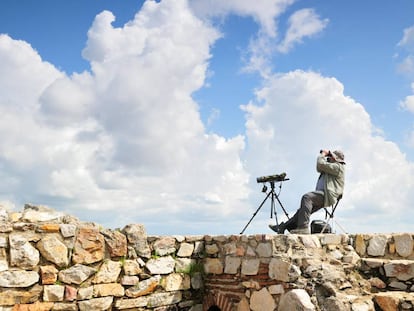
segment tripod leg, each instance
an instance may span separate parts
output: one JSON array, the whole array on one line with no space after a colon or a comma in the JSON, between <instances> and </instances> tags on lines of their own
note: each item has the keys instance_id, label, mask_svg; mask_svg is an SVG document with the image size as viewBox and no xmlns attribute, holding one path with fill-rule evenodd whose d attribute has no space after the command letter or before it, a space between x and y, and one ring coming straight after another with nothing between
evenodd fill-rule
<instances>
[{"instance_id":1,"label":"tripod leg","mask_svg":"<svg viewBox=\"0 0 414 311\"><path fill-rule=\"evenodd\" d=\"M278 202L282 209L288 219L289 219L289 216L282 204L277 194L275 193L273 193L274 196Z\"/></svg>"},{"instance_id":2,"label":"tripod leg","mask_svg":"<svg viewBox=\"0 0 414 311\"><path fill-rule=\"evenodd\" d=\"M273 191L271 198L271 213L270 218L274 218L272 217L274 214L275 219L275 223L278 227L279 224L277 215L277 211L275 203L275 194Z\"/></svg>"},{"instance_id":3,"label":"tripod leg","mask_svg":"<svg viewBox=\"0 0 414 311\"><path fill-rule=\"evenodd\" d=\"M261 208L272 193L273 192L269 192L265 198L254 213L253 214L249 221L248 222L240 233L241 234L243 234L246 229L258 212Z\"/></svg>"}]
</instances>

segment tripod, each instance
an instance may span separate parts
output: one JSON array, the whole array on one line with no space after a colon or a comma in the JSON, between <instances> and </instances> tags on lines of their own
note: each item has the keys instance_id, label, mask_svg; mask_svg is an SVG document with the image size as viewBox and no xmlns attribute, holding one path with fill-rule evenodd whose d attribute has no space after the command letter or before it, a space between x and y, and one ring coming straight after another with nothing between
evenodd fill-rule
<instances>
[{"instance_id":1,"label":"tripod","mask_svg":"<svg viewBox=\"0 0 414 311\"><path fill-rule=\"evenodd\" d=\"M270 218L273 218L273 214L275 216L276 224L278 225L277 213L275 204L275 200L276 200L282 209L288 219L289 219L288 213L287 213L280 200L278 194L276 194L275 189L275 182L276 181L273 180L269 181L271 189L267 194L265 198L261 203L248 222L240 233L241 234L243 234L246 229L256 215L270 196L271 200L271 207ZM281 189L281 183L283 181L288 180L290 179L283 179L281 180L277 180L280 184L279 188ZM263 192L267 192L267 187L268 186L264 185L262 191Z\"/></svg>"}]
</instances>

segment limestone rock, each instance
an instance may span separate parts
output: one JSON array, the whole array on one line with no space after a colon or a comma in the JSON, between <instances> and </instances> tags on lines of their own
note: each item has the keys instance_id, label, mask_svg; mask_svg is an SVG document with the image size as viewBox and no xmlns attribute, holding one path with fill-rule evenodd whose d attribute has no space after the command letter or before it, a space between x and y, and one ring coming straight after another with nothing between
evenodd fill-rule
<instances>
[{"instance_id":1,"label":"limestone rock","mask_svg":"<svg viewBox=\"0 0 414 311\"><path fill-rule=\"evenodd\" d=\"M397 292L393 292L389 293L386 292L382 293L375 294L374 299L375 303L382 309L380 310L389 311L398 311L399 309L399 304L400 300L403 300L406 293Z\"/></svg>"},{"instance_id":2,"label":"limestone rock","mask_svg":"<svg viewBox=\"0 0 414 311\"><path fill-rule=\"evenodd\" d=\"M179 303L182 299L182 292L180 291L175 291L177 292L171 292L167 293L161 292L159 293L155 293L149 296L148 299L147 306L152 308L157 307Z\"/></svg>"},{"instance_id":3,"label":"limestone rock","mask_svg":"<svg viewBox=\"0 0 414 311\"><path fill-rule=\"evenodd\" d=\"M285 291L285 290L282 284L278 284L276 285L272 285L268 287L269 293L273 295L280 295L284 293Z\"/></svg>"},{"instance_id":4,"label":"limestone rock","mask_svg":"<svg viewBox=\"0 0 414 311\"><path fill-rule=\"evenodd\" d=\"M278 311L294 311L298 310L307 311L311 311L315 310L315 307L312 303L310 297L306 291L302 289L294 289L282 295L278 308Z\"/></svg>"},{"instance_id":5,"label":"limestone rock","mask_svg":"<svg viewBox=\"0 0 414 311\"><path fill-rule=\"evenodd\" d=\"M127 255L127 239L125 235L118 231L108 230L104 230L100 233L102 233L105 239L106 243L108 247L108 250L111 257L122 257Z\"/></svg>"},{"instance_id":6,"label":"limestone rock","mask_svg":"<svg viewBox=\"0 0 414 311\"><path fill-rule=\"evenodd\" d=\"M80 227L78 235L76 239L73 256L72 259L75 264L89 264L94 263L100 261L104 258L104 251L105 243L104 238L97 228L91 227Z\"/></svg>"},{"instance_id":7,"label":"limestone rock","mask_svg":"<svg viewBox=\"0 0 414 311\"><path fill-rule=\"evenodd\" d=\"M63 301L64 297L64 295L65 287L61 285L46 285L44 286L43 295L43 301L52 302L56 302Z\"/></svg>"},{"instance_id":8,"label":"limestone rock","mask_svg":"<svg viewBox=\"0 0 414 311\"><path fill-rule=\"evenodd\" d=\"M59 280L64 283L69 284L80 284L86 280L97 271L96 269L91 267L80 264L77 264L67 269L60 271L58 275Z\"/></svg>"},{"instance_id":9,"label":"limestone rock","mask_svg":"<svg viewBox=\"0 0 414 311\"><path fill-rule=\"evenodd\" d=\"M37 248L40 252L44 258L62 268L67 266L69 262L68 257L68 250L64 243L55 235L45 235L37 244Z\"/></svg>"},{"instance_id":10,"label":"limestone rock","mask_svg":"<svg viewBox=\"0 0 414 311\"><path fill-rule=\"evenodd\" d=\"M93 286L93 289L94 297L100 297L111 296L120 297L124 296L124 288L121 284L115 283L111 283L107 284L98 284Z\"/></svg>"},{"instance_id":11,"label":"limestone rock","mask_svg":"<svg viewBox=\"0 0 414 311\"><path fill-rule=\"evenodd\" d=\"M180 257L190 257L192 254L194 250L194 244L190 243L181 243L180 247L177 253L177 256Z\"/></svg>"},{"instance_id":12,"label":"limestone rock","mask_svg":"<svg viewBox=\"0 0 414 311\"><path fill-rule=\"evenodd\" d=\"M194 289L200 289L204 286L204 282L202 273L201 272L197 272L193 274L191 278L191 287Z\"/></svg>"},{"instance_id":13,"label":"limestone rock","mask_svg":"<svg viewBox=\"0 0 414 311\"><path fill-rule=\"evenodd\" d=\"M272 258L269 264L269 278L284 282L290 282L294 281L299 277L301 273L299 268L283 260L276 258Z\"/></svg>"},{"instance_id":14,"label":"limestone rock","mask_svg":"<svg viewBox=\"0 0 414 311\"><path fill-rule=\"evenodd\" d=\"M174 254L176 250L175 243L175 238L171 237L162 237L154 242L153 247L156 254L160 256L166 256L164 255Z\"/></svg>"},{"instance_id":15,"label":"limestone rock","mask_svg":"<svg viewBox=\"0 0 414 311\"><path fill-rule=\"evenodd\" d=\"M12 311L50 311L54 307L54 303L52 302L42 302L36 301L35 303L27 304L17 304L13 307ZM2 309L0 309L2 311L4 310Z\"/></svg>"},{"instance_id":16,"label":"limestone rock","mask_svg":"<svg viewBox=\"0 0 414 311\"><path fill-rule=\"evenodd\" d=\"M270 294L266 288L263 288L259 291L254 291L251 296L250 302L250 306L251 310L256 311L271 311L275 310L276 305L274 300L271 294Z\"/></svg>"},{"instance_id":17,"label":"limestone rock","mask_svg":"<svg viewBox=\"0 0 414 311\"><path fill-rule=\"evenodd\" d=\"M370 299L366 298L364 299L359 299L356 301L352 302L352 311L375 311L375 309L373 301Z\"/></svg>"},{"instance_id":18,"label":"limestone rock","mask_svg":"<svg viewBox=\"0 0 414 311\"><path fill-rule=\"evenodd\" d=\"M312 234L310 235L301 235L300 238L302 242L306 248L322 248L321 243L319 239L316 235Z\"/></svg>"},{"instance_id":19,"label":"limestone rock","mask_svg":"<svg viewBox=\"0 0 414 311\"><path fill-rule=\"evenodd\" d=\"M193 266L194 267L197 263L198 262L194 259L188 258L176 258L175 261L176 261L175 266L175 270L176 272L185 273L189 273Z\"/></svg>"},{"instance_id":20,"label":"limestone rock","mask_svg":"<svg viewBox=\"0 0 414 311\"><path fill-rule=\"evenodd\" d=\"M78 300L82 300L91 299L93 296L93 286L89 286L87 287L80 287L77 293L77 298Z\"/></svg>"},{"instance_id":21,"label":"limestone rock","mask_svg":"<svg viewBox=\"0 0 414 311\"><path fill-rule=\"evenodd\" d=\"M12 266L24 269L31 269L35 267L39 263L40 257L39 251L31 245L30 241L32 238L27 235L21 234L10 234L9 238L10 250L10 262L11 266Z\"/></svg>"},{"instance_id":22,"label":"limestone rock","mask_svg":"<svg viewBox=\"0 0 414 311\"><path fill-rule=\"evenodd\" d=\"M360 256L364 256L366 252L366 248L365 239L364 235L360 234L357 234L355 238L355 250Z\"/></svg>"},{"instance_id":23,"label":"limestone rock","mask_svg":"<svg viewBox=\"0 0 414 311\"><path fill-rule=\"evenodd\" d=\"M162 257L155 259L151 259L147 261L146 266L150 273L154 275L157 274L168 274L174 271L175 264L175 260L170 256L166 256L168 257Z\"/></svg>"},{"instance_id":24,"label":"limestone rock","mask_svg":"<svg viewBox=\"0 0 414 311\"><path fill-rule=\"evenodd\" d=\"M23 288L31 286L35 284L39 281L39 275L36 271L16 270L8 270L0 272L0 287L13 288Z\"/></svg>"},{"instance_id":25,"label":"limestone rock","mask_svg":"<svg viewBox=\"0 0 414 311\"><path fill-rule=\"evenodd\" d=\"M80 301L78 302L79 310L80 311L92 311L90 310L99 311L103 311L110 310L113 301L113 297L109 296L110 297L104 297L96 298L88 300Z\"/></svg>"},{"instance_id":26,"label":"limestone rock","mask_svg":"<svg viewBox=\"0 0 414 311\"><path fill-rule=\"evenodd\" d=\"M108 260L109 261L104 261L104 262L99 269L94 278L93 283L97 284L98 283L111 283L116 282L118 278L121 271L121 263L116 261L112 261Z\"/></svg>"},{"instance_id":27,"label":"limestone rock","mask_svg":"<svg viewBox=\"0 0 414 311\"><path fill-rule=\"evenodd\" d=\"M45 223L37 225L36 230L36 232L47 233L58 233L60 230L60 225L56 223Z\"/></svg>"},{"instance_id":28,"label":"limestone rock","mask_svg":"<svg viewBox=\"0 0 414 311\"><path fill-rule=\"evenodd\" d=\"M72 286L66 285L65 287L65 291L64 300L67 301L72 301L76 300L77 296L77 288Z\"/></svg>"},{"instance_id":29,"label":"limestone rock","mask_svg":"<svg viewBox=\"0 0 414 311\"><path fill-rule=\"evenodd\" d=\"M385 274L388 277L395 277L399 280L406 281L412 278L414 278L414 261L402 260L393 260L388 263L384 264L384 268Z\"/></svg>"},{"instance_id":30,"label":"limestone rock","mask_svg":"<svg viewBox=\"0 0 414 311\"><path fill-rule=\"evenodd\" d=\"M132 276L140 274L142 271L142 270L137 260L125 260L123 266L124 274L128 276Z\"/></svg>"},{"instance_id":31,"label":"limestone rock","mask_svg":"<svg viewBox=\"0 0 414 311\"><path fill-rule=\"evenodd\" d=\"M227 243L223 246L223 250L225 255L236 255L237 251L237 246L235 242L230 242L232 243Z\"/></svg>"},{"instance_id":32,"label":"limestone rock","mask_svg":"<svg viewBox=\"0 0 414 311\"><path fill-rule=\"evenodd\" d=\"M411 235L412 234L399 234L394 236L396 251L401 257L407 257L412 254L413 250L413 239Z\"/></svg>"},{"instance_id":33,"label":"limestone rock","mask_svg":"<svg viewBox=\"0 0 414 311\"><path fill-rule=\"evenodd\" d=\"M237 307L237 311L249 311L251 310L249 304L248 300L244 297L243 297L239 303Z\"/></svg>"},{"instance_id":34,"label":"limestone rock","mask_svg":"<svg viewBox=\"0 0 414 311\"><path fill-rule=\"evenodd\" d=\"M383 235L374 235L369 241L369 242L367 250L368 255L373 256L384 256L386 248L387 242L387 237Z\"/></svg>"},{"instance_id":35,"label":"limestone rock","mask_svg":"<svg viewBox=\"0 0 414 311\"><path fill-rule=\"evenodd\" d=\"M369 280L369 281L372 287L374 287L380 289L385 289L386 287L386 286L385 282L380 279L381 278L375 277L370 279Z\"/></svg>"},{"instance_id":36,"label":"limestone rock","mask_svg":"<svg viewBox=\"0 0 414 311\"><path fill-rule=\"evenodd\" d=\"M163 280L162 285L167 292L190 289L191 286L190 281L190 276L187 274L175 273L174 273L167 275Z\"/></svg>"},{"instance_id":37,"label":"limestone rock","mask_svg":"<svg viewBox=\"0 0 414 311\"><path fill-rule=\"evenodd\" d=\"M259 244L256 249L256 251L259 257L271 257L272 253L272 245L269 243L259 243Z\"/></svg>"},{"instance_id":38,"label":"limestone rock","mask_svg":"<svg viewBox=\"0 0 414 311\"><path fill-rule=\"evenodd\" d=\"M7 306L14 305L20 303L24 304L31 303L38 301L43 290L43 286L36 285L28 289L21 290L15 289L3 289L0 293L0 306Z\"/></svg>"},{"instance_id":39,"label":"limestone rock","mask_svg":"<svg viewBox=\"0 0 414 311\"><path fill-rule=\"evenodd\" d=\"M43 285L48 285L55 284L55 283L57 280L58 270L52 265L48 265L46 266L40 266L40 270L41 280Z\"/></svg>"},{"instance_id":40,"label":"limestone rock","mask_svg":"<svg viewBox=\"0 0 414 311\"><path fill-rule=\"evenodd\" d=\"M60 303L58 302L53 304L53 311L78 311L78 308L76 303Z\"/></svg>"},{"instance_id":41,"label":"limestone rock","mask_svg":"<svg viewBox=\"0 0 414 311\"><path fill-rule=\"evenodd\" d=\"M347 305L336 297L327 297L327 298L323 300L321 307L322 307L322 310L331 311L349 311L349 306Z\"/></svg>"},{"instance_id":42,"label":"limestone rock","mask_svg":"<svg viewBox=\"0 0 414 311\"><path fill-rule=\"evenodd\" d=\"M244 259L242 262L241 273L244 275L256 275L259 269L260 261L260 259Z\"/></svg>"},{"instance_id":43,"label":"limestone rock","mask_svg":"<svg viewBox=\"0 0 414 311\"><path fill-rule=\"evenodd\" d=\"M206 245L205 248L207 254L209 255L213 255L218 253L219 251L219 249L217 245L216 244L212 244L210 245Z\"/></svg>"},{"instance_id":44,"label":"limestone rock","mask_svg":"<svg viewBox=\"0 0 414 311\"><path fill-rule=\"evenodd\" d=\"M208 274L222 274L223 272L223 264L220 259L216 258L206 258L206 259L204 262L204 271Z\"/></svg>"},{"instance_id":45,"label":"limestone rock","mask_svg":"<svg viewBox=\"0 0 414 311\"><path fill-rule=\"evenodd\" d=\"M144 226L140 224L131 224L126 226L123 230L123 231L126 235L128 242L133 245L135 250L138 255L145 258L149 258L151 257L151 253L147 240L147 234L146 234Z\"/></svg>"},{"instance_id":46,"label":"limestone rock","mask_svg":"<svg viewBox=\"0 0 414 311\"><path fill-rule=\"evenodd\" d=\"M61 222L65 215L65 214L56 211L48 207L42 206L37 206L29 204L24 205L24 210L22 216L22 220L28 222L32 223L41 222L50 222L54 221L57 222Z\"/></svg>"},{"instance_id":47,"label":"limestone rock","mask_svg":"<svg viewBox=\"0 0 414 311\"><path fill-rule=\"evenodd\" d=\"M121 284L125 286L134 286L138 284L139 282L139 277L134 275L124 275L121 279Z\"/></svg>"},{"instance_id":48,"label":"limestone rock","mask_svg":"<svg viewBox=\"0 0 414 311\"><path fill-rule=\"evenodd\" d=\"M241 259L240 257L236 257L226 256L225 260L225 264L224 273L229 274L237 274L239 270L241 263Z\"/></svg>"},{"instance_id":49,"label":"limestone rock","mask_svg":"<svg viewBox=\"0 0 414 311\"><path fill-rule=\"evenodd\" d=\"M73 237L77 234L76 233L77 226L73 224L60 224L60 231L63 237L66 238Z\"/></svg>"},{"instance_id":50,"label":"limestone rock","mask_svg":"<svg viewBox=\"0 0 414 311\"><path fill-rule=\"evenodd\" d=\"M128 288L125 292L125 295L132 298L136 298L142 296L147 295L155 291L156 288L159 284L161 279L162 278L158 275L142 281L137 284L136 286Z\"/></svg>"},{"instance_id":51,"label":"limestone rock","mask_svg":"<svg viewBox=\"0 0 414 311\"><path fill-rule=\"evenodd\" d=\"M116 300L115 305L115 306L117 309L118 310L139 310L136 308L142 308L147 306L148 302L148 297L137 297L139 298L131 299L122 299Z\"/></svg>"},{"instance_id":52,"label":"limestone rock","mask_svg":"<svg viewBox=\"0 0 414 311\"><path fill-rule=\"evenodd\" d=\"M333 234L322 234L321 237L320 241L322 245L340 245L342 242L342 237L341 235Z\"/></svg>"}]
</instances>

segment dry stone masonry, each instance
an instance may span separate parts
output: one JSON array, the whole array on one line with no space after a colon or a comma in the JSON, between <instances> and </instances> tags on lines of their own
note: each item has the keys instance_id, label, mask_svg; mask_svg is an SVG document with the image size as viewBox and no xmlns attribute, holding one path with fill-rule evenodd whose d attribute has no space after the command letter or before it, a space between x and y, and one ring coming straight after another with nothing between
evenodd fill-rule
<instances>
[{"instance_id":1,"label":"dry stone masonry","mask_svg":"<svg viewBox=\"0 0 414 311\"><path fill-rule=\"evenodd\" d=\"M414 243L412 234L371 234L343 235L327 234L309 235L147 236L144 226L140 224L130 224L119 230L105 229L94 223L82 222L73 217L42 206L26 205L22 212L9 212L0 207L0 311L94 310L215 311L292 311L323 311L391 311L414 310Z\"/></svg>"}]
</instances>

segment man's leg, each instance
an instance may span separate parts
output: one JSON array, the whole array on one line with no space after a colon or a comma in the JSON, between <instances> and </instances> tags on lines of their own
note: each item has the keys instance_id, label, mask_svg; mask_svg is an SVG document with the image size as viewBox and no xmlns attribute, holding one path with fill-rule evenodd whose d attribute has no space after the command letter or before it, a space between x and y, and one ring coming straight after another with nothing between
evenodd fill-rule
<instances>
[{"instance_id":1,"label":"man's leg","mask_svg":"<svg viewBox=\"0 0 414 311\"><path fill-rule=\"evenodd\" d=\"M298 213L296 212L294 216L289 219L285 222L282 222L278 225L269 225L269 228L276 232L280 234L283 234L285 230L291 231L289 230L296 228L297 226Z\"/></svg>"},{"instance_id":2,"label":"man's leg","mask_svg":"<svg viewBox=\"0 0 414 311\"><path fill-rule=\"evenodd\" d=\"M272 230L278 233L284 233L285 230L292 231L290 230L300 229L298 230L306 229L308 230L309 225L310 215L318 210L323 207L324 200L324 196L317 192L309 192L302 196L300 208L296 212L290 219L285 222L282 222L279 226L273 225L268 225Z\"/></svg>"},{"instance_id":3,"label":"man's leg","mask_svg":"<svg viewBox=\"0 0 414 311\"><path fill-rule=\"evenodd\" d=\"M323 207L324 201L324 197L321 193L315 192L308 192L302 196L301 205L297 213L298 215L297 224L297 228L301 229L308 228L310 219L310 215L318 210Z\"/></svg>"}]
</instances>

